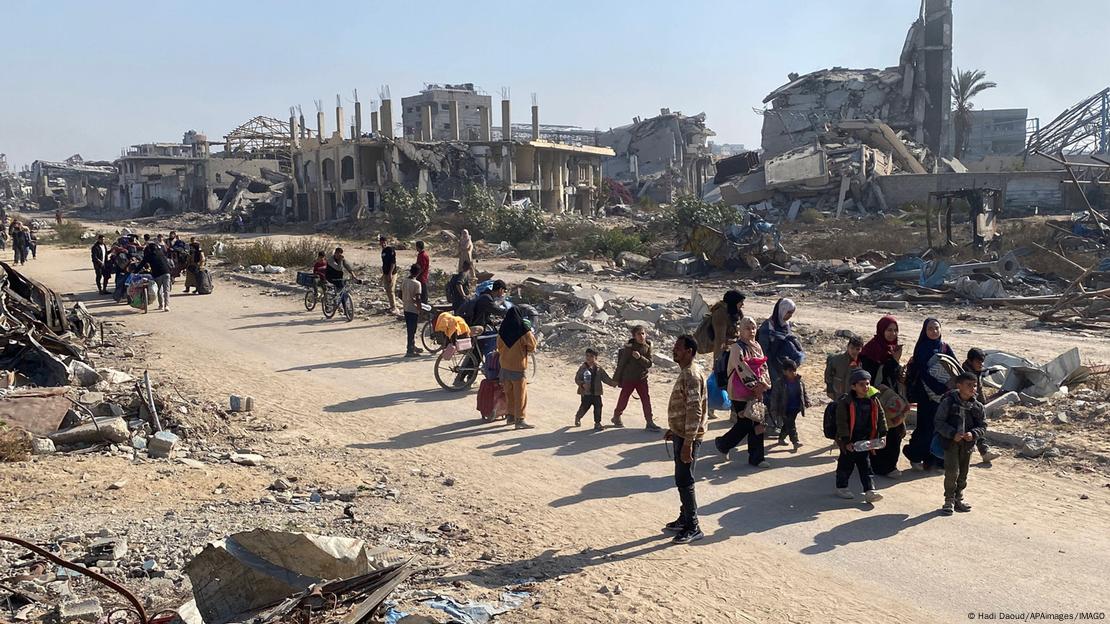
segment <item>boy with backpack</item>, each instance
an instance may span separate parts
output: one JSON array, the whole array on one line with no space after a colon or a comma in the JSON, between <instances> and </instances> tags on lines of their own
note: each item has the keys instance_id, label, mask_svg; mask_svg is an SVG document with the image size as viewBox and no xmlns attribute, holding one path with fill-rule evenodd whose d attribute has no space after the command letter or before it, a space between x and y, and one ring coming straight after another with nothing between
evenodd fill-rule
<instances>
[{"instance_id":1,"label":"boy with backpack","mask_svg":"<svg viewBox=\"0 0 1110 624\"><path fill-rule=\"evenodd\" d=\"M963 493L966 488L971 454L977 440L982 439L986 432L986 423L982 404L976 398L977 379L973 373L963 372L956 377L955 388L943 396L938 406L935 419L935 431L944 450L944 503L941 509L941 515L952 515L954 511L971 512L971 506L964 501Z\"/></svg>"},{"instance_id":2,"label":"boy with backpack","mask_svg":"<svg viewBox=\"0 0 1110 624\"><path fill-rule=\"evenodd\" d=\"M772 387L768 408L771 416L776 420L783 423L778 439L778 444L783 444L788 436L793 444L793 452L797 452L802 445L797 432L796 420L799 415L804 415L805 409L811 405L804 382L798 371L798 364L789 358L783 358L782 363L783 378L780 383Z\"/></svg>"},{"instance_id":3,"label":"boy with backpack","mask_svg":"<svg viewBox=\"0 0 1110 624\"><path fill-rule=\"evenodd\" d=\"M973 348L968 351L966 359L962 366L963 370L975 376L977 384L975 397L983 406L987 403L984 391L983 378L986 374L985 365L986 354L979 348ZM976 446L984 463L989 464L995 459L1000 458L1000 454L991 450L984 437L976 438Z\"/></svg>"},{"instance_id":4,"label":"boy with backpack","mask_svg":"<svg viewBox=\"0 0 1110 624\"><path fill-rule=\"evenodd\" d=\"M621 390L612 420L613 425L619 428L624 426L621 416L626 408L631 394L636 391L640 398L646 422L645 430L651 432L663 431L654 421L650 399L648 380L649 370L653 365L652 343L647 338L647 329L640 324L631 328L631 339L620 349L614 378L620 386Z\"/></svg>"},{"instance_id":5,"label":"boy with backpack","mask_svg":"<svg viewBox=\"0 0 1110 624\"><path fill-rule=\"evenodd\" d=\"M853 471L858 469L866 503L875 503L884 497L875 490L873 482L874 477L870 457L875 451L866 447L872 442L885 437L886 431L885 415L877 396L879 392L870 385L871 374L862 369L852 371L850 378L850 392L843 395L830 405L835 405L835 429L834 438L840 450L836 468L836 495L844 499L855 499L854 494L848 490L848 483ZM829 436L828 410L826 411L825 432Z\"/></svg>"},{"instance_id":6,"label":"boy with backpack","mask_svg":"<svg viewBox=\"0 0 1110 624\"><path fill-rule=\"evenodd\" d=\"M616 387L617 383L612 379L604 369L597 364L598 352L592 348L587 348L585 352L585 361L578 370L575 376L575 380L581 400L580 406L575 416L574 427L580 426L583 417L589 409L593 409L595 431L600 431L604 428L601 423L602 411L603 384Z\"/></svg>"}]
</instances>

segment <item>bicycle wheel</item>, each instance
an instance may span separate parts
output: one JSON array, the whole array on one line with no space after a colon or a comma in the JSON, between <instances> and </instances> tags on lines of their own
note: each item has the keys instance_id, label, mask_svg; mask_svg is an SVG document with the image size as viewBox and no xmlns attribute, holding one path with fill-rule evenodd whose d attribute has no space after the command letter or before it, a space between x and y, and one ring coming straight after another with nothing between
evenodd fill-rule
<instances>
[{"instance_id":1,"label":"bicycle wheel","mask_svg":"<svg viewBox=\"0 0 1110 624\"><path fill-rule=\"evenodd\" d=\"M424 325L421 332L421 341L423 346L428 353L435 353L442 350L446 345L443 335L434 330L433 321L429 320Z\"/></svg>"},{"instance_id":2,"label":"bicycle wheel","mask_svg":"<svg viewBox=\"0 0 1110 624\"><path fill-rule=\"evenodd\" d=\"M306 290L304 300L304 304L307 311L311 311L314 310L317 304L319 298L316 288Z\"/></svg>"},{"instance_id":3,"label":"bicycle wheel","mask_svg":"<svg viewBox=\"0 0 1110 624\"><path fill-rule=\"evenodd\" d=\"M470 388L475 382L479 374L480 362L474 351L470 350L465 352L456 352L449 357L444 357L445 353L441 352L437 358L434 369L434 375L437 382L444 389L450 391L460 391Z\"/></svg>"},{"instance_id":4,"label":"bicycle wheel","mask_svg":"<svg viewBox=\"0 0 1110 624\"><path fill-rule=\"evenodd\" d=\"M353 320L355 312L352 298L349 294L345 294L342 300L342 310L347 322L351 322Z\"/></svg>"},{"instance_id":5,"label":"bicycle wheel","mask_svg":"<svg viewBox=\"0 0 1110 624\"><path fill-rule=\"evenodd\" d=\"M337 299L333 296L325 295L322 304L322 308L323 314L326 319L331 319L337 311L338 303Z\"/></svg>"}]
</instances>

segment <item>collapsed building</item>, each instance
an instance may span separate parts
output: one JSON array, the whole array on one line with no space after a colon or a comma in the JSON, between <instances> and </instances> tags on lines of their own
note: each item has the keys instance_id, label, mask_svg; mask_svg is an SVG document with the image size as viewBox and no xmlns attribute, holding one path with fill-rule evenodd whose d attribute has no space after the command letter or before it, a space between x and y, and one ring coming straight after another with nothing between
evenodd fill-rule
<instances>
[{"instance_id":1,"label":"collapsed building","mask_svg":"<svg viewBox=\"0 0 1110 624\"><path fill-rule=\"evenodd\" d=\"M136 211L143 215L180 212L210 212L220 207L228 190L243 176L259 178L264 170L279 171L283 168L288 171L291 163L284 122L270 118L256 117L227 135L224 144L229 149L213 155L208 137L192 130L185 133L180 143L153 143L134 145L127 149L116 162L118 178L112 189L110 206L117 209ZM286 142L284 148L274 144L274 121L280 129L276 138Z\"/></svg>"},{"instance_id":2,"label":"collapsed building","mask_svg":"<svg viewBox=\"0 0 1110 624\"><path fill-rule=\"evenodd\" d=\"M108 188L116 175L116 170L109 162L85 162L78 153L61 162L40 160L33 161L31 168L32 196L42 209L53 210L63 204L98 209L104 208L108 199Z\"/></svg>"},{"instance_id":3,"label":"collapsed building","mask_svg":"<svg viewBox=\"0 0 1110 624\"><path fill-rule=\"evenodd\" d=\"M635 118L632 124L614 128L597 136L597 144L613 148L615 155L603 161L603 174L625 185L637 197L646 197L658 202L670 202L679 195L697 194L714 173L712 154L707 140L716 134L705 125L705 113L689 116L663 108L658 116L647 119Z\"/></svg>"},{"instance_id":4,"label":"collapsed building","mask_svg":"<svg viewBox=\"0 0 1110 624\"><path fill-rule=\"evenodd\" d=\"M951 123L952 13L951 0L922 0L919 16L910 28L897 66L880 69L849 69L838 67L816 71L802 76L791 74L789 83L771 92L763 101L771 106L763 114L762 145L765 154L770 157L812 142L829 123L849 119L880 119L897 132L904 130L913 141L926 145L936 155L949 155L951 151Z\"/></svg>"},{"instance_id":5,"label":"collapsed building","mask_svg":"<svg viewBox=\"0 0 1110 624\"><path fill-rule=\"evenodd\" d=\"M422 118L419 139L394 136L392 101L383 90L379 111L372 111L370 132L363 132L361 102L355 102L354 119L347 137L343 107L336 107L336 131L326 132L324 112L318 111L315 137L305 126L303 117L291 115L287 129L293 142L293 176L295 193L291 218L314 222L342 219L381 209L383 193L394 184L433 194L440 200L459 199L465 186L471 183L497 189L510 201L528 200L549 213L592 212L601 185L602 158L615 154L611 148L550 141L541 136L538 105L532 105L532 133L525 139L515 139L511 121L511 102L506 97L501 104L501 138L493 136L489 107L478 108L479 131L464 138L459 99L447 100L448 126L435 125L433 114L439 103L434 101L420 106ZM445 140L435 140L441 130L448 132Z\"/></svg>"}]
</instances>

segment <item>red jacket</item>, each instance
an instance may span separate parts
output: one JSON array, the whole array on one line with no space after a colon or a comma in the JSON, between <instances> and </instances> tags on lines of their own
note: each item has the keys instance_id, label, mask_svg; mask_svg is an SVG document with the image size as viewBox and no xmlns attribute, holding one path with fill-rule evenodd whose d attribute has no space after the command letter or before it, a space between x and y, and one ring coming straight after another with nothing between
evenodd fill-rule
<instances>
[{"instance_id":1,"label":"red jacket","mask_svg":"<svg viewBox=\"0 0 1110 624\"><path fill-rule=\"evenodd\" d=\"M417 280L426 285L429 279L430 265L430 259L426 251L420 251L417 256L416 263L420 268L420 272L417 277Z\"/></svg>"}]
</instances>

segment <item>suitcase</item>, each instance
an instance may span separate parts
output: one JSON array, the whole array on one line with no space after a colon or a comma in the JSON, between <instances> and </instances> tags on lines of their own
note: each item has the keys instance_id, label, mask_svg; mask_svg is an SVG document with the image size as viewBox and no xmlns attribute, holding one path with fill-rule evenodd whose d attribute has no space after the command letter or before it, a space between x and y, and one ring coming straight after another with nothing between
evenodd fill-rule
<instances>
[{"instance_id":1,"label":"suitcase","mask_svg":"<svg viewBox=\"0 0 1110 624\"><path fill-rule=\"evenodd\" d=\"M477 409L480 413L483 420L489 422L495 420L506 412L506 401L504 393L499 382L495 379L483 379L480 383L477 398Z\"/></svg>"},{"instance_id":2,"label":"suitcase","mask_svg":"<svg viewBox=\"0 0 1110 624\"><path fill-rule=\"evenodd\" d=\"M197 282L196 291L197 293L202 295L211 294L213 291L213 286L210 273L207 269L198 269L196 275Z\"/></svg>"}]
</instances>

